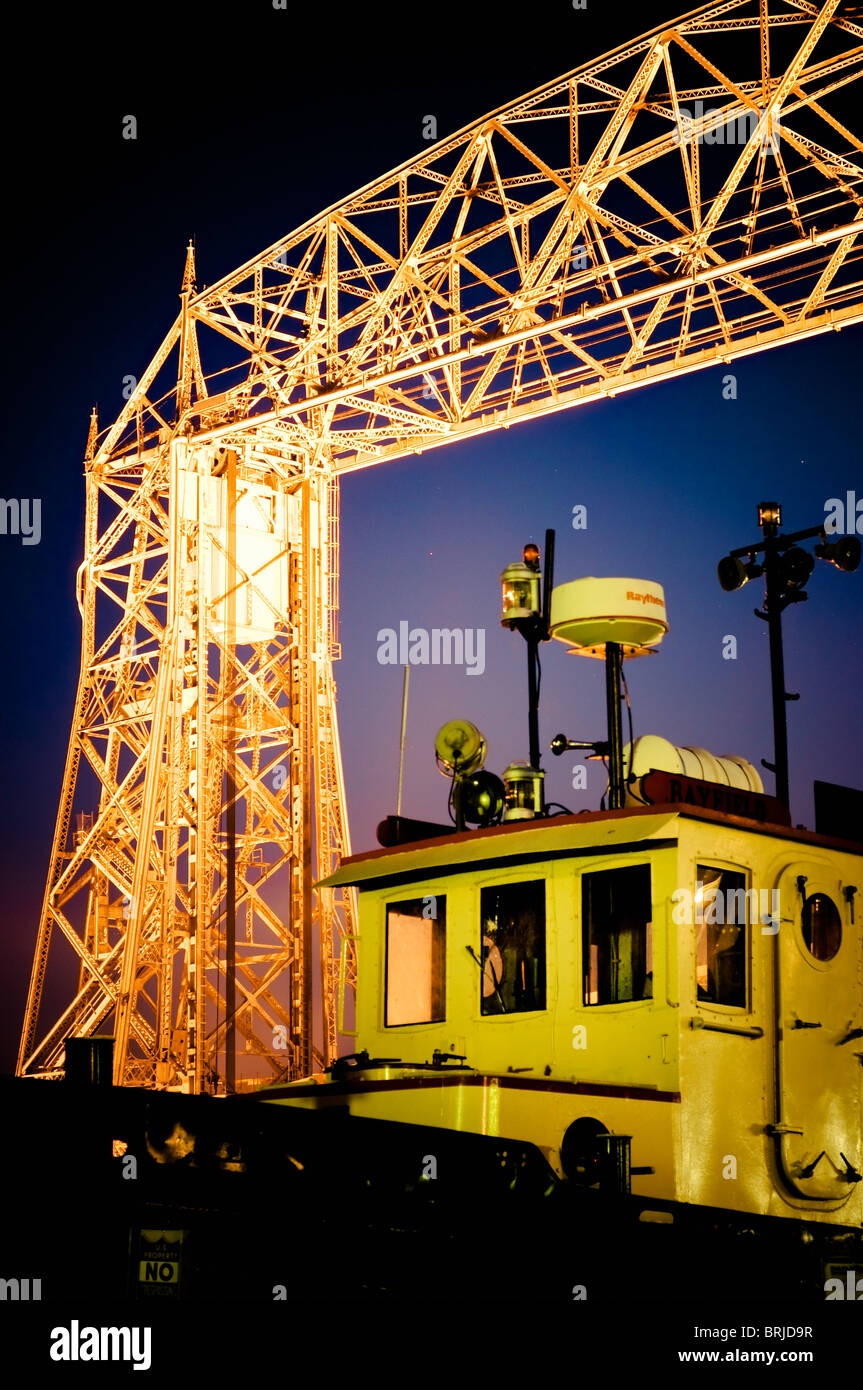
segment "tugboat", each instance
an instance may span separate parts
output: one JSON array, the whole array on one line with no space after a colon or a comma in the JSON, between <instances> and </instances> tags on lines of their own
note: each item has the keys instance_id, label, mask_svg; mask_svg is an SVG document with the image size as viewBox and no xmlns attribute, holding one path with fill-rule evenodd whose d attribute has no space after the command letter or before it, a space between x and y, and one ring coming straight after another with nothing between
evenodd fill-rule
<instances>
[{"instance_id":1,"label":"tugboat","mask_svg":"<svg viewBox=\"0 0 863 1390\"><path fill-rule=\"evenodd\" d=\"M863 949L858 892L863 882L863 794L819 783L816 831L794 828L785 802L765 793L760 774L746 759L675 746L653 735L621 742L622 663L655 651L668 629L664 591L658 583L631 578L584 578L552 587L553 532L547 534L544 584L536 547L526 547L523 562L504 570L502 623L524 634L528 646L531 764L511 764L501 780L484 769L485 740L469 720L451 720L436 735L435 759L450 781L450 827L389 816L377 829L382 848L347 858L322 886L357 887L360 907L355 1052L307 1080L263 1088L257 1100L318 1111L334 1108L379 1122L518 1142L542 1154L551 1186L628 1205L636 1222L684 1228L698 1241L705 1231L761 1236L765 1251L807 1248L806 1289L817 1297L863 1271ZM536 650L549 637L606 664L608 738L591 743L556 736L553 753L576 749L608 761L609 783L602 809L570 815L545 804L539 758ZM728 590L756 571L751 553L747 564L722 562L719 579Z\"/></svg>"}]
</instances>

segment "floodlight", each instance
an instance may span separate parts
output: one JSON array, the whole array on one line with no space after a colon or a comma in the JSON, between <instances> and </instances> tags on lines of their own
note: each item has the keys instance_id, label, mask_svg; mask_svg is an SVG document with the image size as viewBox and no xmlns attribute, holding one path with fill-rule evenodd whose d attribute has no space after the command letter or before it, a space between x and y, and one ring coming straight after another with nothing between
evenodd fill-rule
<instances>
[{"instance_id":1,"label":"floodlight","mask_svg":"<svg viewBox=\"0 0 863 1390\"><path fill-rule=\"evenodd\" d=\"M813 556L795 545L783 553L779 561L779 572L784 587L790 589L800 589L806 584L814 568L814 561Z\"/></svg>"},{"instance_id":2,"label":"floodlight","mask_svg":"<svg viewBox=\"0 0 863 1390\"><path fill-rule=\"evenodd\" d=\"M459 792L461 812L465 822L472 823L480 827L485 827L495 823L499 820L504 808L505 794L504 784L496 775L486 770L480 770L461 778Z\"/></svg>"},{"instance_id":3,"label":"floodlight","mask_svg":"<svg viewBox=\"0 0 863 1390\"><path fill-rule=\"evenodd\" d=\"M815 546L814 551L815 555L831 563L840 570L846 572L853 572L858 568L861 558L861 542L857 536L847 535L835 541L826 541Z\"/></svg>"},{"instance_id":4,"label":"floodlight","mask_svg":"<svg viewBox=\"0 0 863 1390\"><path fill-rule=\"evenodd\" d=\"M435 739L435 751L439 769L446 776L451 776L455 773L462 775L474 772L481 768L484 762L487 750L485 737L471 721L455 719L447 722L438 732Z\"/></svg>"},{"instance_id":5,"label":"floodlight","mask_svg":"<svg viewBox=\"0 0 863 1390\"><path fill-rule=\"evenodd\" d=\"M717 573L721 587L727 592L731 592L740 588L752 579L759 577L763 572L763 567L750 560L745 564L738 556L728 555L718 562Z\"/></svg>"}]
</instances>

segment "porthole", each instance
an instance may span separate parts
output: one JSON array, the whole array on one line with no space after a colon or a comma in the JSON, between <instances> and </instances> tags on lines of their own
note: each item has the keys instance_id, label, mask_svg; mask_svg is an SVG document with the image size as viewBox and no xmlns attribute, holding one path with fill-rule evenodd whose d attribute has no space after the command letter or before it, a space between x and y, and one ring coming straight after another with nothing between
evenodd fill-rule
<instances>
[{"instance_id":1,"label":"porthole","mask_svg":"<svg viewBox=\"0 0 863 1390\"><path fill-rule=\"evenodd\" d=\"M841 945L842 929L840 914L833 900L824 893L815 893L806 898L802 909L801 926L804 943L812 956L819 961L833 960Z\"/></svg>"}]
</instances>

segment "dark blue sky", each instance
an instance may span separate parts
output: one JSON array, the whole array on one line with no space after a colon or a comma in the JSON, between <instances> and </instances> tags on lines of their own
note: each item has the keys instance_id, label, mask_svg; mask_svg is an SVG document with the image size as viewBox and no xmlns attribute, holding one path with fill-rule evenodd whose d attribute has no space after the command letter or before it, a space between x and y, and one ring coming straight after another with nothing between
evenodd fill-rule
<instances>
[{"instance_id":1,"label":"dark blue sky","mask_svg":"<svg viewBox=\"0 0 863 1390\"><path fill-rule=\"evenodd\" d=\"M341 612L344 659L337 671L343 714L346 773L356 846L367 847L381 806L394 807L402 677L399 668L375 665L376 632L385 625L486 627L485 675L432 666L412 668L404 801L406 813L442 818L446 784L433 775L432 741L438 725L456 714L475 720L489 738L488 766L499 773L509 760L527 757L525 648L520 638L499 627L499 572L530 538L542 544L545 526L557 529L556 580L614 574L657 580L665 589L670 628L657 656L626 664L636 733L654 733L717 753L741 753L756 764L773 753L766 626L752 615L763 594L759 581L726 595L716 580L716 562L728 549L758 538L756 507L761 497L782 500L786 530L803 529L823 520L825 499L861 483L852 351L859 355L860 339L809 343L737 364L738 400L722 400L721 368L346 479L342 489L343 573L363 581L344 585ZM861 784L863 769L857 726L860 711L862 574L846 575L819 561L808 587L810 599L785 613L787 688L803 697L789 709L793 819L812 825L812 779ZM545 744L560 728L576 739L602 737L605 725L603 669L551 643L542 648L544 677L541 725ZM591 764L587 793L571 791L575 755L545 759L550 796L575 809L597 805L605 776L599 764ZM572 506L587 505L588 530L572 530ZM722 659L723 637L737 636L737 661Z\"/></svg>"},{"instance_id":2,"label":"dark blue sky","mask_svg":"<svg viewBox=\"0 0 863 1390\"><path fill-rule=\"evenodd\" d=\"M270 0L217 7L157 2L144 11L88 8L88 15L34 12L20 50L38 55L25 96L3 93L8 205L6 227L7 307L2 496L42 498L42 539L38 547L0 536L3 588L3 766L7 812L3 841L3 940L7 963L0 1068L13 1066L77 682L80 631L72 581L82 553L83 501L82 457L90 406L97 400L103 425L121 409L124 375L140 375L176 313L186 240L197 238L199 285L214 281L325 206L421 150L423 117L435 114L441 135L677 13L676 4L641 7L622 33L620 12L574 11L568 0L536 0L514 27L496 2L469 0L408 12L403 5L327 6L302 15L273 11ZM499 572L548 527L557 528L557 582L592 574L654 579L664 585L671 629L658 656L627 665L636 731L759 760L773 756L766 627L753 617L760 585L727 596L716 583L715 562L730 548L757 538L756 505L764 497L782 501L786 530L819 524L827 498L863 491L859 430L862 333L860 329L821 338L348 477L342 484L341 730L354 848L371 848L377 821L395 808L402 671L377 663L377 631L396 626L486 628L486 672L430 666L412 670L404 812L443 820L447 786L433 768L433 734L451 716L471 717L487 734L492 771L527 755L525 644L499 626ZM863 787L860 735L863 579L818 563L804 603L785 614L787 687L803 696L789 711L793 819L811 825L814 777ZM561 729L580 739L604 735L602 667L572 658L556 643L543 647L542 743ZM604 774L591 764L587 793L571 791L574 757L546 758L549 796L575 809L600 802ZM139 117L139 141L123 142L120 122L130 111ZM738 377L737 400L723 400L720 377L731 369ZM588 530L571 529L572 507L588 507ZM725 634L738 637L738 660L721 659Z\"/></svg>"}]
</instances>

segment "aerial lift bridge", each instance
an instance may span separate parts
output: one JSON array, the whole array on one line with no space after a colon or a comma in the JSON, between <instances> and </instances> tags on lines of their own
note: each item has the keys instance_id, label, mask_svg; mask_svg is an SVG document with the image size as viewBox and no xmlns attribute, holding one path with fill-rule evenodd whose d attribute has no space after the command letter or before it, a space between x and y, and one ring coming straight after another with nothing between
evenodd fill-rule
<instances>
[{"instance_id":1,"label":"aerial lift bridge","mask_svg":"<svg viewBox=\"0 0 863 1390\"><path fill-rule=\"evenodd\" d=\"M726 0L703 6L493 111L325 211L213 285L198 291L190 246L177 317L114 424L100 432L94 411L86 453L86 531L76 594L82 621L81 670L20 1048L18 1074L52 1079L63 1074L66 1037L113 1032L116 1084L212 1093L326 1067L337 1054L340 992L351 993L357 964L355 890L315 889L350 849L336 710L339 478L344 474L856 324L863 318L861 140L842 119L851 93L859 104L863 27L839 0ZM68 1005L55 1017L40 1011L48 961L70 959L78 966Z\"/></svg>"}]
</instances>

